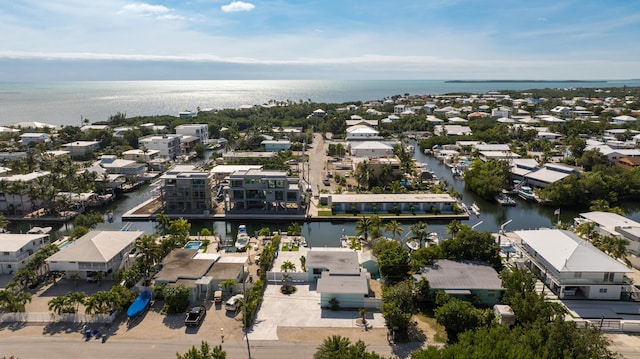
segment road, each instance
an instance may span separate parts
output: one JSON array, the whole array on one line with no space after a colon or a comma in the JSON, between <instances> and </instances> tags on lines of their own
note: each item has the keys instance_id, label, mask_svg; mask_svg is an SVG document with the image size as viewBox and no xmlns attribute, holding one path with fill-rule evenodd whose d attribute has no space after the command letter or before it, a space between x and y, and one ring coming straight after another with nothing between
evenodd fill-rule
<instances>
[{"instance_id":1,"label":"road","mask_svg":"<svg viewBox=\"0 0 640 359\"><path fill-rule=\"evenodd\" d=\"M182 340L120 340L111 338L106 342L94 339L86 341L78 335L76 340L69 338L40 336L36 337L24 337L0 338L1 355L14 356L21 359L38 358L56 359L81 358L101 359L126 358L140 358L147 357L156 359L175 358L175 352L184 353L193 345L199 346L199 343ZM251 358L267 359L294 358L312 358L319 344L313 343L292 343L277 341L261 341L251 344ZM249 358L246 342L226 342L222 345L227 354L227 358ZM382 355L391 355L390 346L372 345L368 349ZM394 355L406 356L410 348L406 348L402 353L394 351ZM219 337L208 342L212 345L220 344Z\"/></svg>"},{"instance_id":2,"label":"road","mask_svg":"<svg viewBox=\"0 0 640 359\"><path fill-rule=\"evenodd\" d=\"M323 136L318 133L314 133L313 138L313 142L311 148L307 151L308 155L308 164L307 162L309 178L307 176L307 172L305 172L305 177L312 188L314 196L315 195L319 194L319 190L323 187L322 180L326 175L326 155L325 144Z\"/></svg>"}]
</instances>

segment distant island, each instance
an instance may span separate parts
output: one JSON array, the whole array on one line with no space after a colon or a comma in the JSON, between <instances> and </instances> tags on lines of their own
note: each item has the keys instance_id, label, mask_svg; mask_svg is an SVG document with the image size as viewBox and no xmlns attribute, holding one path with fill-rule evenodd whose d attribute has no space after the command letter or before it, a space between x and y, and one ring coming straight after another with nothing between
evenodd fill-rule
<instances>
[{"instance_id":1,"label":"distant island","mask_svg":"<svg viewBox=\"0 0 640 359\"><path fill-rule=\"evenodd\" d=\"M606 80L448 80L444 83L606 83Z\"/></svg>"}]
</instances>

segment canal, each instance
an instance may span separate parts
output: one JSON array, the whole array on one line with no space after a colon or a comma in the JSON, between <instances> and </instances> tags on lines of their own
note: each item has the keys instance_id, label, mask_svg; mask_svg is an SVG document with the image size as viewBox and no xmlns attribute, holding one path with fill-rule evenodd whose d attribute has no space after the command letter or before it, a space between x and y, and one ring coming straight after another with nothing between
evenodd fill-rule
<instances>
[{"instance_id":1,"label":"canal","mask_svg":"<svg viewBox=\"0 0 640 359\"><path fill-rule=\"evenodd\" d=\"M451 169L433 157L423 154L416 145L415 156L418 161L427 165L441 181L445 180L462 195L462 201L468 206L475 202L480 209L480 215L476 217L472 214L470 218L462 223L473 227L479 231L497 232L502 224L509 222L504 228L508 231L552 227L559 217L553 215L555 208L545 207L517 198L517 205L513 207L504 207L492 202L485 201L466 189L463 180L454 179ZM122 214L150 198L157 184L145 185L140 191L121 195L111 206L101 210L105 215L105 222L98 225L96 230L141 230L151 234L157 230L153 221L131 222L122 222ZM304 222L302 233L311 247L338 247L341 234L355 235L356 222ZM238 225L245 224L250 234L264 227L268 227L273 231L286 231L291 221L260 221L248 219L244 221L192 221L192 234L196 235L203 228L209 228L212 232L229 240L235 239ZM440 238L445 238L448 221L427 221L428 231L438 233ZM560 207L560 220L565 223L570 222L581 212L585 212L589 209L575 209ZM640 203L621 204L628 218L640 222ZM25 224L13 224L9 229L14 233L26 232L30 227ZM72 229L72 225L58 225L53 228L59 231L52 236L55 238ZM403 237L408 234L411 222L405 222L401 225L404 230ZM113 222L108 224L106 213L113 211Z\"/></svg>"}]
</instances>

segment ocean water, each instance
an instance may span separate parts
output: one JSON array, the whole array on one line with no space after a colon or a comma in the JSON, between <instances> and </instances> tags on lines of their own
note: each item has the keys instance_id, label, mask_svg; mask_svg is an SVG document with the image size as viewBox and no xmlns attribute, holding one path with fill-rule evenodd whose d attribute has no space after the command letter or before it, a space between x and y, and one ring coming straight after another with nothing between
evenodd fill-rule
<instances>
[{"instance_id":1,"label":"ocean water","mask_svg":"<svg viewBox=\"0 0 640 359\"><path fill-rule=\"evenodd\" d=\"M441 80L328 81L324 80L261 80L257 81L241 80L210 80L204 81L101 81L33 83L0 83L0 125L8 125L22 121L40 121L58 126L67 125L81 125L84 118L91 122L104 121L117 112L125 113L128 117L162 115L177 115L182 111L199 108L236 108L240 106L261 104L271 100L311 101L321 103L341 103L345 102L379 100L399 94L440 94L456 92L482 93L495 90L523 90L535 88L611 87L640 86L640 80L572 83L562 82L448 83Z\"/></svg>"}]
</instances>

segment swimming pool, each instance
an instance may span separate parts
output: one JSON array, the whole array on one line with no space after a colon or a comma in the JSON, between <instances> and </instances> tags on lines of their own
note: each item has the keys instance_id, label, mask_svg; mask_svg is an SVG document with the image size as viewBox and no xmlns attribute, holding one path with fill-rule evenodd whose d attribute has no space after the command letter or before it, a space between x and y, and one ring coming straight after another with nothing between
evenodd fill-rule
<instances>
[{"instance_id":1,"label":"swimming pool","mask_svg":"<svg viewBox=\"0 0 640 359\"><path fill-rule=\"evenodd\" d=\"M202 242L200 241L190 241L183 247L186 249L194 249L198 250L202 246Z\"/></svg>"}]
</instances>

